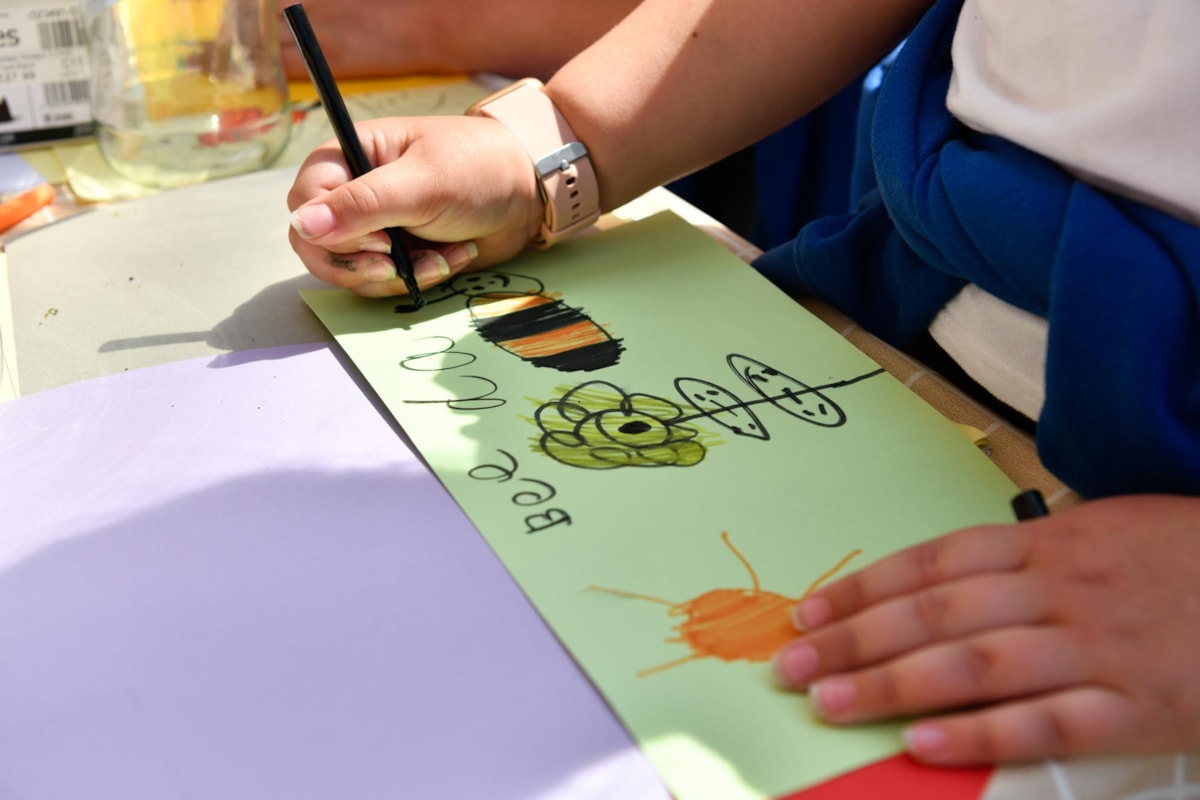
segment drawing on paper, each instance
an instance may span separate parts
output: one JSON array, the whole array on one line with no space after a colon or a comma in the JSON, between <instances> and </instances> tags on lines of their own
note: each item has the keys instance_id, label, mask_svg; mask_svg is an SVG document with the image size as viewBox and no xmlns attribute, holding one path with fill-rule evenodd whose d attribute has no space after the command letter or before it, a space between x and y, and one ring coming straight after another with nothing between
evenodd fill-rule
<instances>
[{"instance_id":1,"label":"drawing on paper","mask_svg":"<svg viewBox=\"0 0 1200 800\"><path fill-rule=\"evenodd\" d=\"M566 372L589 372L616 365L624 348L620 339L616 339L603 327L586 315L582 309L569 306L555 295L547 293L542 282L532 277L496 271L480 271L461 275L429 292L428 303L440 302L455 297L465 297L473 328L485 340L537 367L544 367Z\"/></svg>"},{"instance_id":2,"label":"drawing on paper","mask_svg":"<svg viewBox=\"0 0 1200 800\"><path fill-rule=\"evenodd\" d=\"M836 428L846 423L846 413L825 393L884 373L882 368L852 378L812 387L768 365L743 355L729 354L725 360L732 371L759 396L747 402L715 383L695 378L679 377L673 383L680 397L690 406L690 411L670 399L649 394L628 392L607 381L592 381L573 387L561 387L562 396L539 405L532 420L539 431L533 448L566 465L590 469L611 469L621 467L688 467L701 463L710 447L721 442L720 437L696 424L709 419L736 436L769 440L770 433L753 407L767 404L801 421L826 428Z\"/></svg>"},{"instance_id":3,"label":"drawing on paper","mask_svg":"<svg viewBox=\"0 0 1200 800\"><path fill-rule=\"evenodd\" d=\"M665 640L672 644L686 644L691 651L688 655L636 672L640 679L702 658L716 658L726 662L740 661L761 662L770 660L781 647L800 635L792 623L790 613L792 607L805 599L862 551L856 548L830 569L818 577L799 598L792 598L762 589L757 574L748 560L731 542L727 532L722 532L721 537L727 547L746 569L751 579L751 588L716 588L684 602L675 602L644 594L592 585L591 590L668 606L668 617L686 617L673 628L677 636Z\"/></svg>"}]
</instances>

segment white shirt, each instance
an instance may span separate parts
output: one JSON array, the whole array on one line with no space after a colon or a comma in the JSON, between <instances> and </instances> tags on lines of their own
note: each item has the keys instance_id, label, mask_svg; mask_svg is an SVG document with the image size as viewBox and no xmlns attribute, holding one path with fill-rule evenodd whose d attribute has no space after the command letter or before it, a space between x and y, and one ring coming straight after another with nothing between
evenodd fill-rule
<instances>
[{"instance_id":1,"label":"white shirt","mask_svg":"<svg viewBox=\"0 0 1200 800\"><path fill-rule=\"evenodd\" d=\"M1101 189L1142 202L1200 226L1200 0L965 0L952 45L953 71L946 103L951 113L973 129L1002 136L1052 160L1073 175ZM1036 420L1041 407L1047 323L972 287L951 301L930 327L932 336L972 377L1010 405Z\"/></svg>"},{"instance_id":2,"label":"white shirt","mask_svg":"<svg viewBox=\"0 0 1200 800\"><path fill-rule=\"evenodd\" d=\"M1200 3L1195 0L965 0L952 48L953 72L946 104L954 115L974 129L1002 136L1057 162L1069 172L1101 188L1154 206L1200 225Z\"/></svg>"}]
</instances>

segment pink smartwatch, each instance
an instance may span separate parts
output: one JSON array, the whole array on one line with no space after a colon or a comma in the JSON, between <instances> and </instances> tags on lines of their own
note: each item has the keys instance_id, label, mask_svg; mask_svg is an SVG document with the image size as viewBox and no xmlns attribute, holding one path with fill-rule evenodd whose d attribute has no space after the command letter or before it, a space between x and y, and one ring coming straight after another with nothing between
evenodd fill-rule
<instances>
[{"instance_id":1,"label":"pink smartwatch","mask_svg":"<svg viewBox=\"0 0 1200 800\"><path fill-rule=\"evenodd\" d=\"M533 245L544 248L587 227L600 216L597 180L586 147L577 139L565 119L543 91L543 83L526 77L471 106L465 113L474 116L486 116L500 121L517 136L533 160L545 208L545 217Z\"/></svg>"}]
</instances>

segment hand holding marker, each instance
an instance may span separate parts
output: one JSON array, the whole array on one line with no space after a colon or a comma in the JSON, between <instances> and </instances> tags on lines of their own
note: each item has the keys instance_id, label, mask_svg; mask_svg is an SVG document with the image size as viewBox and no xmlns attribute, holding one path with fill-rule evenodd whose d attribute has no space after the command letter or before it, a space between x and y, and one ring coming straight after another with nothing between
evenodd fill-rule
<instances>
[{"instance_id":1,"label":"hand holding marker","mask_svg":"<svg viewBox=\"0 0 1200 800\"><path fill-rule=\"evenodd\" d=\"M297 3L283 9L285 20L308 69L309 75L320 97L352 174L356 178L366 174L371 168L339 91L302 5ZM426 302L418 287L413 266L399 229L391 227L384 229L391 242L391 254L398 276L403 280L412 300L410 304L397 305L396 310L402 312L415 311L423 307Z\"/></svg>"}]
</instances>

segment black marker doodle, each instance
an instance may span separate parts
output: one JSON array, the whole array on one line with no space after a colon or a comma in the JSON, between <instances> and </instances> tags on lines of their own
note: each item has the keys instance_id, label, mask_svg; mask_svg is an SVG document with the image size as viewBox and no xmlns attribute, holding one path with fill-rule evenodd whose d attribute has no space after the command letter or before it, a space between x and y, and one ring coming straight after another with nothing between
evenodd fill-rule
<instances>
[{"instance_id":1,"label":"black marker doodle","mask_svg":"<svg viewBox=\"0 0 1200 800\"><path fill-rule=\"evenodd\" d=\"M620 339L614 339L605 328L590 319L581 309L572 307L546 293L542 282L528 276L492 271L480 271L461 275L427 294L427 303L439 302L455 297L465 297L472 320L472 327L487 341L537 367L545 367L564 372L594 371L617 364L623 349Z\"/></svg>"},{"instance_id":2,"label":"black marker doodle","mask_svg":"<svg viewBox=\"0 0 1200 800\"><path fill-rule=\"evenodd\" d=\"M642 393L629 393L606 381L591 381L566 390L560 398L539 405L532 420L541 432L533 448L564 464L589 469L609 469L628 466L642 467L693 466L701 462L718 437L695 424L708 418L738 436L768 441L770 434L753 407L766 404L804 422L830 429L846 424L845 412L825 393L884 373L882 368L849 379L812 387L760 361L734 353L725 360L732 371L759 396L756 400L744 401L727 389L709 381L685 377L676 379L673 385L695 414L669 399Z\"/></svg>"},{"instance_id":3,"label":"black marker doodle","mask_svg":"<svg viewBox=\"0 0 1200 800\"><path fill-rule=\"evenodd\" d=\"M456 370L474 363L478 358L469 352L453 350L454 341L447 336L424 337L418 341L440 340L446 343L446 349L414 354L401 359L400 366L405 369L417 372L438 372ZM499 388L495 381L480 375L461 375L460 378L480 381L488 385L488 390L474 397L454 398L447 400L402 400L407 404L444 404L450 409L464 411L474 411L487 410L500 407L506 404L506 399L493 396ZM425 366L423 362L438 356L453 356L448 359L440 359L435 362L436 366Z\"/></svg>"}]
</instances>

